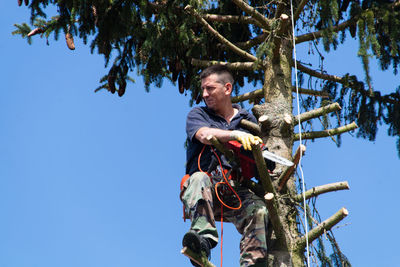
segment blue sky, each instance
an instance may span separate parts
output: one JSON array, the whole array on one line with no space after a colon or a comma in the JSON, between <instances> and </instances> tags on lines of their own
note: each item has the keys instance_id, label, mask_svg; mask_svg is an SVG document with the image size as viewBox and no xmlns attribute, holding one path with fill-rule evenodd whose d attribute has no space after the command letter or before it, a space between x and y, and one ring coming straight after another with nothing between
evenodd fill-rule
<instances>
[{"instance_id":1,"label":"blue sky","mask_svg":"<svg viewBox=\"0 0 400 267\"><path fill-rule=\"evenodd\" d=\"M0 49L2 57L1 71L0 130L0 267L60 267L190 266L187 259L180 254L182 236L189 229L189 223L182 220L182 207L178 197L180 179L184 173L185 152L184 147L186 114L190 110L188 97L179 94L176 87L165 81L162 88L152 88L150 93L145 92L141 78L136 78L136 84L129 84L125 96L121 98L104 92L93 93L105 71L103 57L89 54L89 48L76 40L76 51L68 50L62 36L59 41L49 40L49 47L43 39L35 38L30 46L18 36L12 36L13 24L28 20L29 12L12 1L3 1L0 5ZM321 195L316 202L323 220L344 206L349 210L349 215L334 232L341 248L354 266L396 266L399 234L397 230L398 213L399 163L394 138L387 137L384 125L379 131L375 143L356 138L347 133L343 136L341 149L328 139L307 142L307 152L302 160L307 188L347 179L351 190ZM333 74L355 73L364 76L353 44L331 54L326 63ZM224 266L238 266L239 250L239 236L230 224L224 224ZM380 73L374 69L372 75L375 86L387 93L398 84L398 78L391 73ZM219 266L219 247L213 251L212 261ZM306 53L299 48L299 55Z\"/></svg>"}]
</instances>

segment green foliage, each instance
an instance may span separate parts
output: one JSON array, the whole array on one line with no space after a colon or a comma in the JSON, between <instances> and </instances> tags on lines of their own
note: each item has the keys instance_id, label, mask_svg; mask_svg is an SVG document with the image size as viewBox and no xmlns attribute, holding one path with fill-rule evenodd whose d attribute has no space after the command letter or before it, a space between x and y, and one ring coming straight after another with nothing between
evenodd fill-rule
<instances>
[{"instance_id":1,"label":"green foliage","mask_svg":"<svg viewBox=\"0 0 400 267\"><path fill-rule=\"evenodd\" d=\"M28 4L31 11L30 26L25 23L17 25L13 34L19 34L30 43L34 34L47 39L52 35L57 41L61 34L69 34L90 44L92 53L96 52L104 56L108 73L100 80L100 85L95 91L103 89L122 96L125 91L130 72L136 71L144 80L147 92L152 84L161 88L163 79L168 79L177 85L179 92L191 95L191 104L201 102L200 82L198 78L199 68L192 65L192 59L207 61L242 62L246 60L225 46L190 14L183 9L189 4L198 14L230 15L245 18L249 15L229 0L214 1L182 0L155 1L137 0L33 0ZM389 0L309 0L295 25L300 32L320 32L324 49L328 52L345 41L347 33L359 40L359 55L365 71L365 83L361 82L354 76L346 75L341 86L333 81L308 82L308 87L320 89L329 92L331 96L330 101L338 101L344 107L337 120L338 124L354 121L360 126L356 136L374 140L380 123L389 125L388 135L400 136L399 111L400 94L398 90L388 95L383 95L380 91L373 88L373 78L369 73L369 62L372 57L376 58L384 71L391 67L396 75L400 59L400 7ZM232 43L242 44L262 34L268 37L249 46L238 46L248 53L254 54L259 62L270 64L278 45L284 44L291 40L289 26L281 32L280 14L290 14L289 1L267 3L260 0L252 0L247 2L269 21L269 26L263 30L258 23L228 23L215 20L207 20L210 26ZM234 87L235 94L239 94L240 88L248 84L255 86L263 83L263 70L233 70L236 80ZM325 105L309 96L304 102L305 106L312 107ZM331 123L327 115L322 122L325 127ZM295 12L302 0L294 0ZM56 16L47 19L47 14L55 12ZM315 44L316 52L323 58ZM347 22L345 27L337 28Z\"/></svg>"},{"instance_id":2,"label":"green foliage","mask_svg":"<svg viewBox=\"0 0 400 267\"><path fill-rule=\"evenodd\" d=\"M378 90L374 88L369 66L371 57L377 59L382 70L392 67L396 75L400 57L399 51L400 39L400 4L395 6L391 0L369 1L350 0L342 1L312 1L303 15L303 22L297 26L310 31L322 31L322 38L325 51L329 51L331 47L336 48L338 42L335 27L346 22L349 26L342 28L340 42L344 42L346 31L353 37L357 37L359 44L358 55L361 59L365 74L365 83L359 81L356 77L349 74L344 76L344 82L340 84L329 80L325 81L322 90L328 92L331 100L339 103L342 107L342 113L337 121L338 125L355 121L359 127L357 133L357 137L362 137L371 140L375 140L379 125L383 123L389 125L388 134L392 136L400 136L398 123L400 111L398 107L400 100L400 95L398 90L392 93L385 95ZM327 123L325 117L323 124ZM340 136L337 143L340 144Z\"/></svg>"},{"instance_id":3,"label":"green foliage","mask_svg":"<svg viewBox=\"0 0 400 267\"><path fill-rule=\"evenodd\" d=\"M330 51L330 45L333 45L336 50L337 44L337 33L332 30L332 26L337 23L338 19L338 5L337 1L322 0L318 2L318 12L320 20L318 25L323 31L323 44L326 51Z\"/></svg>"},{"instance_id":4,"label":"green foliage","mask_svg":"<svg viewBox=\"0 0 400 267\"><path fill-rule=\"evenodd\" d=\"M324 243L321 237L320 236L317 240L317 249L316 253L318 258L320 262L320 266L323 267L333 267L332 261L331 258L326 255L326 251L325 248Z\"/></svg>"},{"instance_id":5,"label":"green foliage","mask_svg":"<svg viewBox=\"0 0 400 267\"><path fill-rule=\"evenodd\" d=\"M14 35L21 35L23 37L27 37L27 40L28 44L32 44L32 38L27 36L31 29L28 24L24 23L20 25L18 24L13 25L17 28L16 30L11 33Z\"/></svg>"}]
</instances>

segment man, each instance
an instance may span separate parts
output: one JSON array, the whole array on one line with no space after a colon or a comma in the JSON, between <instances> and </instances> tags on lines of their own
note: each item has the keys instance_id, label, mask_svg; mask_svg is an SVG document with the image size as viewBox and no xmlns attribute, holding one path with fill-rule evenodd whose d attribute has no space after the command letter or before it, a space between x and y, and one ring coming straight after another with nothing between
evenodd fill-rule
<instances>
[{"instance_id":1,"label":"man","mask_svg":"<svg viewBox=\"0 0 400 267\"><path fill-rule=\"evenodd\" d=\"M210 250L218 244L218 234L215 224L215 217L220 216L221 204L217 199L214 187L215 181L221 178L222 171L213 160L214 155L207 137L211 135L216 137L222 143L234 140L240 141L245 149L251 150L251 145L262 143L261 139L248 133L240 125L240 120L245 119L256 122L255 117L237 105L232 105L231 100L232 87L234 82L232 75L224 65L214 65L204 70L200 75L203 101L204 100L207 107L195 107L188 113L186 128L188 140L186 172L191 177L184 182L180 196L191 219L191 227L189 232L185 234L182 244L195 252L210 255ZM224 208L223 213L223 219L233 223L242 237L240 244L240 267L261 266L266 266L266 255L267 251L266 236L268 220L268 214L263 200L246 188L236 185L234 188L242 203L240 210ZM236 205L239 200L232 194L227 194L229 204ZM221 164L224 169L232 168L222 155ZM194 266L198 266L195 262L191 261ZM240 176L235 178L240 181ZM210 177L206 172L211 173Z\"/></svg>"}]
</instances>

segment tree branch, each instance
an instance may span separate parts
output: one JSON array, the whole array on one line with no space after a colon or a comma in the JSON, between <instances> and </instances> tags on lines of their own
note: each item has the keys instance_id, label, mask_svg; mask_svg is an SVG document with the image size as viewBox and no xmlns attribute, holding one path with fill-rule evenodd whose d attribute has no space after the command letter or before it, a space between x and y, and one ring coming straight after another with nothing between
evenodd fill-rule
<instances>
[{"instance_id":1,"label":"tree branch","mask_svg":"<svg viewBox=\"0 0 400 267\"><path fill-rule=\"evenodd\" d=\"M332 129L321 131L308 132L302 133L302 138L303 140L310 139L321 138L344 133L355 129L359 127L357 125L355 122L351 122L353 123L344 126ZM299 139L299 134L297 133L295 134L294 135L294 141L298 141Z\"/></svg>"},{"instance_id":2,"label":"tree branch","mask_svg":"<svg viewBox=\"0 0 400 267\"><path fill-rule=\"evenodd\" d=\"M219 64L224 65L229 68L228 69L232 70L236 70L253 71L256 66L256 64L252 62L236 62L232 63L219 61L208 60L204 60L196 59L192 58L191 63L194 66L202 68L205 68L209 66Z\"/></svg>"},{"instance_id":3,"label":"tree branch","mask_svg":"<svg viewBox=\"0 0 400 267\"><path fill-rule=\"evenodd\" d=\"M294 156L293 157L293 162L294 164L292 166L286 167L278 179L278 192L279 192L283 189L290 177L293 173L297 167L298 164L300 160L300 152L303 156L307 148L302 144L300 144L298 148L297 148Z\"/></svg>"},{"instance_id":4,"label":"tree branch","mask_svg":"<svg viewBox=\"0 0 400 267\"><path fill-rule=\"evenodd\" d=\"M263 95L263 91L262 89L258 89L251 92L245 93L241 95L235 96L231 98L232 103L236 103L245 101L247 100L256 98ZM316 96L325 97L329 97L328 93L326 92L308 89L300 88L298 88L300 94L304 94ZM296 88L294 87L292 87L292 92L295 93L296 93Z\"/></svg>"},{"instance_id":5,"label":"tree branch","mask_svg":"<svg viewBox=\"0 0 400 267\"><path fill-rule=\"evenodd\" d=\"M277 200L275 198L273 193L267 193L264 197L264 198L266 202L266 206L268 210L268 216L272 223L273 228L276 236L279 241L283 242L285 246L287 246L287 242L285 232L285 230L279 216L279 204Z\"/></svg>"},{"instance_id":6,"label":"tree branch","mask_svg":"<svg viewBox=\"0 0 400 267\"><path fill-rule=\"evenodd\" d=\"M306 200L313 197L329 192L331 192L341 190L348 190L349 186L347 181L341 181L343 182L338 182L324 185L315 187L305 192L305 198ZM299 202L303 201L303 194L297 194L294 198L294 200Z\"/></svg>"},{"instance_id":7,"label":"tree branch","mask_svg":"<svg viewBox=\"0 0 400 267\"><path fill-rule=\"evenodd\" d=\"M240 48L245 50L262 43L267 37L269 34L269 32L265 32L245 42L238 42L233 45L235 45ZM220 47L224 48L224 45L221 44Z\"/></svg>"},{"instance_id":8,"label":"tree branch","mask_svg":"<svg viewBox=\"0 0 400 267\"><path fill-rule=\"evenodd\" d=\"M327 29L323 29L316 32L304 34L300 36L296 37L295 42L296 44L320 38L323 34L324 30L328 30ZM352 18L337 25L332 27L330 30L334 32L338 32L343 30L352 25L356 24L361 15L357 15ZM400 2L398 1L388 5L389 7L396 8L396 7L400 6ZM371 11L371 9L364 9L363 12L364 13ZM301 0L304 1L308 1L306 0Z\"/></svg>"},{"instance_id":9,"label":"tree branch","mask_svg":"<svg viewBox=\"0 0 400 267\"><path fill-rule=\"evenodd\" d=\"M261 185L252 180L248 179L242 179L244 180L240 183L245 187L246 187L252 191L258 196L261 198L263 197L265 193Z\"/></svg>"},{"instance_id":10,"label":"tree branch","mask_svg":"<svg viewBox=\"0 0 400 267\"><path fill-rule=\"evenodd\" d=\"M328 93L324 91L312 90L313 89L298 88L300 94L303 94L317 96L324 98L328 98L329 96L329 94ZM292 92L295 93L296 93L296 88L294 87L292 87Z\"/></svg>"},{"instance_id":11,"label":"tree branch","mask_svg":"<svg viewBox=\"0 0 400 267\"><path fill-rule=\"evenodd\" d=\"M243 50L236 46L225 38L209 24L208 23L205 19L201 17L201 15L196 12L192 7L188 5L188 6L185 7L185 10L195 17L200 24L201 24L213 35L222 43L235 53L242 57L243 57L251 61L256 61L257 59L256 57L249 53Z\"/></svg>"},{"instance_id":12,"label":"tree branch","mask_svg":"<svg viewBox=\"0 0 400 267\"><path fill-rule=\"evenodd\" d=\"M262 27L262 24L261 24L251 16L239 16L229 15L209 14L205 14L201 16L208 21L226 23L237 23L241 24L243 23L250 24L254 24L260 27Z\"/></svg>"},{"instance_id":13,"label":"tree branch","mask_svg":"<svg viewBox=\"0 0 400 267\"><path fill-rule=\"evenodd\" d=\"M275 62L279 62L280 58L280 51L282 40L282 35L285 31L289 23L289 16L285 14L281 14L280 17L280 23L279 28L273 41L274 43L273 56L272 61Z\"/></svg>"},{"instance_id":14,"label":"tree branch","mask_svg":"<svg viewBox=\"0 0 400 267\"><path fill-rule=\"evenodd\" d=\"M253 156L255 160L260 180L264 190L267 193L271 193L276 194L275 190L273 186L271 178L268 172L268 170L259 145L252 145L252 148Z\"/></svg>"},{"instance_id":15,"label":"tree branch","mask_svg":"<svg viewBox=\"0 0 400 267\"><path fill-rule=\"evenodd\" d=\"M317 39L322 37L324 30L328 30L327 29L323 29L318 31L304 34L296 37L296 44L313 40ZM332 27L331 30L334 32L338 32L343 30L357 23L358 19L359 19L360 15L358 15L337 25ZM396 2L391 4L390 5L394 8L400 6L400 2ZM372 9L366 9L362 11L365 12L363 13L368 12ZM306 1L308 0L304 0L302 2Z\"/></svg>"},{"instance_id":16,"label":"tree branch","mask_svg":"<svg viewBox=\"0 0 400 267\"><path fill-rule=\"evenodd\" d=\"M349 79L345 79L344 77L340 77L335 75L331 75L319 72L306 67L299 62L297 60L297 64L298 70L299 70L311 76L322 79L342 84L342 85L352 89L357 92L361 93L362 95L367 96L371 98L375 98L375 94L371 95L370 91L364 89L356 84L361 83L356 80L349 81ZM398 104L400 103L400 99L392 94L388 94L390 95L386 95L380 96L380 101L387 103L394 104ZM377 93L377 91L374 92Z\"/></svg>"},{"instance_id":17,"label":"tree branch","mask_svg":"<svg viewBox=\"0 0 400 267\"><path fill-rule=\"evenodd\" d=\"M299 19L300 15L303 10L305 6L308 2L310 0L302 0L299 5L294 14L294 15L293 19L295 23ZM297 41L296 42L297 44Z\"/></svg>"},{"instance_id":18,"label":"tree branch","mask_svg":"<svg viewBox=\"0 0 400 267\"><path fill-rule=\"evenodd\" d=\"M239 162L232 151L226 148L217 138L212 135L209 135L206 139L218 150L225 155L230 162L234 162L238 164Z\"/></svg>"},{"instance_id":19,"label":"tree branch","mask_svg":"<svg viewBox=\"0 0 400 267\"><path fill-rule=\"evenodd\" d=\"M241 102L258 97L263 95L263 89L258 89L247 93L245 93L241 95L235 96L231 98L232 103L236 103Z\"/></svg>"},{"instance_id":20,"label":"tree branch","mask_svg":"<svg viewBox=\"0 0 400 267\"><path fill-rule=\"evenodd\" d=\"M216 267L212 263L208 261L207 257L204 255L200 255L194 252L187 247L184 247L181 251L181 253L188 257L194 261L201 266L206 267Z\"/></svg>"},{"instance_id":21,"label":"tree branch","mask_svg":"<svg viewBox=\"0 0 400 267\"><path fill-rule=\"evenodd\" d=\"M328 80L334 82L342 83L344 82L343 78L338 76L332 75L327 74L319 72L304 66L298 60L297 63L297 67L300 71L310 75L311 76L326 80Z\"/></svg>"},{"instance_id":22,"label":"tree branch","mask_svg":"<svg viewBox=\"0 0 400 267\"><path fill-rule=\"evenodd\" d=\"M294 125L297 125L299 122L299 117L301 122L309 120L323 115L329 113L340 110L341 108L339 104L338 103L335 103L325 106L306 112L303 113L299 115L295 116Z\"/></svg>"},{"instance_id":23,"label":"tree branch","mask_svg":"<svg viewBox=\"0 0 400 267\"><path fill-rule=\"evenodd\" d=\"M252 17L256 20L264 27L261 27L269 31L271 22L265 16L260 13L254 8L249 5L245 2L241 0L233 0L234 3L241 9Z\"/></svg>"},{"instance_id":24,"label":"tree branch","mask_svg":"<svg viewBox=\"0 0 400 267\"><path fill-rule=\"evenodd\" d=\"M275 13L274 18L277 19L280 17L284 10L286 3L282 2L284 1L279 1L277 5L277 7Z\"/></svg>"},{"instance_id":25,"label":"tree branch","mask_svg":"<svg viewBox=\"0 0 400 267\"><path fill-rule=\"evenodd\" d=\"M252 133L258 136L261 136L262 132L261 133L261 129L259 125L255 123L245 119L242 119L239 124L248 130Z\"/></svg>"},{"instance_id":26,"label":"tree branch","mask_svg":"<svg viewBox=\"0 0 400 267\"><path fill-rule=\"evenodd\" d=\"M347 209L343 208L331 217L321 223L316 227L310 231L309 230L308 237L308 242L310 243L320 236L326 231L330 230L332 227L345 218L348 214L348 213ZM307 237L303 236L296 243L296 247L298 251L304 250L304 249L306 245L306 238Z\"/></svg>"},{"instance_id":27,"label":"tree branch","mask_svg":"<svg viewBox=\"0 0 400 267\"><path fill-rule=\"evenodd\" d=\"M304 42L313 40L321 38L325 29L324 30L320 30L315 32L304 34L296 37L295 39L295 43L298 44ZM334 32L338 32L343 30L357 23L358 17L355 17L337 25L332 27L331 30Z\"/></svg>"}]
</instances>

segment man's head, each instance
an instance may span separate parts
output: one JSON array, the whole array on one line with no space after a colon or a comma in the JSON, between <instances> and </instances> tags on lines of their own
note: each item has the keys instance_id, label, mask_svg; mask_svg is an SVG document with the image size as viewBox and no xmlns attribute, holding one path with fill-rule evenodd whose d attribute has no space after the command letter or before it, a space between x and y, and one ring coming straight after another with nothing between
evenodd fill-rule
<instances>
[{"instance_id":1,"label":"man's head","mask_svg":"<svg viewBox=\"0 0 400 267\"><path fill-rule=\"evenodd\" d=\"M216 65L213 65L203 70L200 75L200 79L202 80L207 77L213 74L216 74L218 77L218 82L224 85L229 82L232 86L234 82L233 76L227 67L223 65L219 64Z\"/></svg>"},{"instance_id":2,"label":"man's head","mask_svg":"<svg viewBox=\"0 0 400 267\"><path fill-rule=\"evenodd\" d=\"M211 109L220 114L226 107L231 107L231 103L230 98L233 84L234 80L232 75L229 71L226 66L220 65L214 65L205 69L200 75L201 80L202 96L207 106Z\"/></svg>"}]
</instances>

